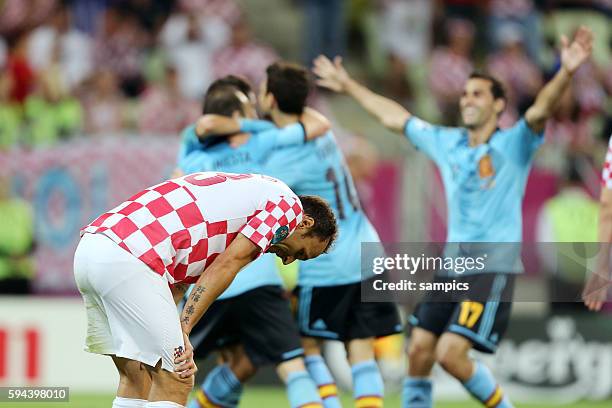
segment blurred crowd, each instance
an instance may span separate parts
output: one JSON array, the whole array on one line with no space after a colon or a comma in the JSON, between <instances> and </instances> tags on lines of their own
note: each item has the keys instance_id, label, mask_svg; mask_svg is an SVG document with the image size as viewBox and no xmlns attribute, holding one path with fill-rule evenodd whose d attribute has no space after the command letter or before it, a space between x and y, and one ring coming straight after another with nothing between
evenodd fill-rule
<instances>
[{"instance_id":1,"label":"blurred crowd","mask_svg":"<svg viewBox=\"0 0 612 408\"><path fill-rule=\"evenodd\" d=\"M256 40L245 12L237 0L5 0L0 7L0 150L17 145L48 145L75 134L98 135L132 131L150 134L175 134L198 115L203 91L214 78L230 73L243 75L258 85L268 64L279 57L273 48ZM490 71L505 83L510 103L501 121L502 126L513 123L529 105L540 88L558 67L557 47L559 33L570 33L579 24L588 24L595 32L597 41L593 60L578 71L574 85L565 95L555 119L549 123L546 136L571 150L589 150L610 133L612 78L610 18L612 11L612 0L435 0L282 0L297 7L303 18L303 62L308 63L319 53L365 57L366 80L423 117L447 124L458 123L458 100L466 77L475 69Z\"/></svg>"},{"instance_id":2,"label":"blurred crowd","mask_svg":"<svg viewBox=\"0 0 612 408\"><path fill-rule=\"evenodd\" d=\"M29 146L51 145L58 140L77 134L92 136L133 131L150 134L175 134L196 118L200 110L201 96L213 78L231 73L243 75L255 83L261 79L265 67L278 57L272 49L256 42L240 8L231 0L136 0L114 1L95 0L67 1L50 0L38 1L6 0L0 7L0 65L0 149L18 144Z\"/></svg>"}]
</instances>

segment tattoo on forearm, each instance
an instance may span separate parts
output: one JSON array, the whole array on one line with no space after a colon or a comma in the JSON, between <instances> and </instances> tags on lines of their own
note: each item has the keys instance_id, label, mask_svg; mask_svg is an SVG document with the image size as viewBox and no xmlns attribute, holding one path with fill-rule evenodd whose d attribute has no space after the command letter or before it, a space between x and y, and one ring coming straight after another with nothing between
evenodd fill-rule
<instances>
[{"instance_id":1,"label":"tattoo on forearm","mask_svg":"<svg viewBox=\"0 0 612 408\"><path fill-rule=\"evenodd\" d=\"M194 308L191 304L190 306L188 306L185 310L187 314L188 315L192 315L194 312Z\"/></svg>"},{"instance_id":2,"label":"tattoo on forearm","mask_svg":"<svg viewBox=\"0 0 612 408\"><path fill-rule=\"evenodd\" d=\"M193 292L191 298L194 302L198 302L200 299L203 292L205 292L206 288L203 286L199 286L201 285L197 286L196 287Z\"/></svg>"},{"instance_id":3,"label":"tattoo on forearm","mask_svg":"<svg viewBox=\"0 0 612 408\"><path fill-rule=\"evenodd\" d=\"M182 323L186 325L189 324L189 317L185 316L181 321L182 321Z\"/></svg>"}]
</instances>

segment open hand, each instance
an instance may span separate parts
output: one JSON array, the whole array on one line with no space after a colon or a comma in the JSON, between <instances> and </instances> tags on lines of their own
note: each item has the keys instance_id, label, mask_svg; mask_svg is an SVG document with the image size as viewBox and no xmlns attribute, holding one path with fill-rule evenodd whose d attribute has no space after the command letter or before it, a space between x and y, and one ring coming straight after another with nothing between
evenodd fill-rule
<instances>
[{"instance_id":1,"label":"open hand","mask_svg":"<svg viewBox=\"0 0 612 408\"><path fill-rule=\"evenodd\" d=\"M316 81L317 85L327 88L336 92L344 92L346 84L350 79L350 77L342 65L342 58L338 56L334 58L333 62L329 60L326 56L321 55L314 60L313 71L318 78Z\"/></svg>"},{"instance_id":2,"label":"open hand","mask_svg":"<svg viewBox=\"0 0 612 408\"><path fill-rule=\"evenodd\" d=\"M561 62L563 67L569 71L569 73L574 73L579 67L585 61L590 57L593 46L593 35L592 31L584 26L581 26L577 31L571 44L565 35L561 36Z\"/></svg>"}]
</instances>

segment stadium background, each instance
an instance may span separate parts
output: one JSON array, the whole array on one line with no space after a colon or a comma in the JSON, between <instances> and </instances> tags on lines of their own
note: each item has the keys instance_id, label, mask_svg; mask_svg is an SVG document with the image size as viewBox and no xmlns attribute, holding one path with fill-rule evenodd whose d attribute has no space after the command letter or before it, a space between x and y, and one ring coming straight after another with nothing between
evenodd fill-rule
<instances>
[{"instance_id":1,"label":"stadium background","mask_svg":"<svg viewBox=\"0 0 612 408\"><path fill-rule=\"evenodd\" d=\"M214 78L231 73L244 75L257 85L269 63L280 58L306 63L319 53L342 54L351 73L374 89L397 100L419 116L438 123L457 124L457 101L464 80L473 68L489 70L505 82L510 92L510 104L501 121L502 127L516 120L559 64L555 46L561 33L569 34L580 23L594 30L597 41L592 61L580 69L557 114L546 126L546 145L539 151L524 200L524 257L531 266L518 291L532 291L541 302L517 302L510 331L492 365L511 396L530 405L609 406L612 390L612 316L588 314L580 304L551 305L547 291L548 278L533 241L595 241L599 174L612 128L611 1L479 0L124 0L4 0L0 5L0 287L0 385L70 385L73 395L71 407L109 406L116 380L110 361L81 352L85 321L72 276L72 257L81 225L141 188L168 177L175 163L180 130L198 116L203 91ZM443 241L445 233L444 193L433 165L398 136L390 134L345 97L316 90L310 103L331 118L367 211L385 242ZM389 406L400 406L395 392L403 370L401 337L382 340L377 350L388 382ZM286 406L283 391L271 370L263 370L246 392L243 406ZM451 379L436 371L436 395L451 406L476 406ZM351 378L342 363L342 347L330 343L328 351L341 385ZM581 280L570 274L556 278L568 285L579 285ZM296 271L283 271L289 286ZM210 361L200 365L200 375L212 366Z\"/></svg>"}]
</instances>

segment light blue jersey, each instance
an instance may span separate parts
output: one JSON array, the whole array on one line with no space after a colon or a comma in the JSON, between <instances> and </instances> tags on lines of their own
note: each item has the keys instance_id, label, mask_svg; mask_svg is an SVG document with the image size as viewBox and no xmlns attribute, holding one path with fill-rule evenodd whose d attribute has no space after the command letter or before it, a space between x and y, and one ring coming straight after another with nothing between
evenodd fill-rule
<instances>
[{"instance_id":1,"label":"light blue jersey","mask_svg":"<svg viewBox=\"0 0 612 408\"><path fill-rule=\"evenodd\" d=\"M316 195L325 199L331 206L337 218L339 230L339 235L329 252L307 261L300 262L298 285L303 286L333 286L358 282L372 273L368 270L361 271L361 242L380 242L379 236L361 208L351 176L332 132L308 142L302 146L277 150L269 158L263 168L264 173L280 179L292 188L299 195Z\"/></svg>"},{"instance_id":2,"label":"light blue jersey","mask_svg":"<svg viewBox=\"0 0 612 408\"><path fill-rule=\"evenodd\" d=\"M498 253L492 255L488 262L487 272L519 272L521 268L508 271L508 260L518 256L520 244L493 245L497 243L520 243L522 239L522 211L521 207L528 175L536 150L543 142L543 132L537 133L531 130L525 120L521 119L512 128L496 130L487 143L473 147L469 146L467 128L434 126L414 116L407 121L404 132L408 139L435 162L440 171L444 185L448 212L448 226L447 243L492 243L479 248L483 249L499 248ZM447 245L446 256L452 256L462 251L459 245Z\"/></svg>"},{"instance_id":3,"label":"light blue jersey","mask_svg":"<svg viewBox=\"0 0 612 408\"><path fill-rule=\"evenodd\" d=\"M241 121L241 129L261 131L253 136L244 144L236 148L232 147L225 141L212 145L204 150L195 133L195 127L191 126L185 129L182 134L182 143L179 155L178 167L185 173L190 173L204 171L220 171L238 173L263 173L261 164L275 149L285 146L304 145L304 134L303 127L299 124L294 125L284 128L282 132L277 132L275 126L257 121L248 121ZM267 285L277 285L282 286L283 282L280 277L275 262L275 254L264 254L239 272L233 282L218 299L224 299L237 296L255 288ZM271 135L264 130L273 128L275 130Z\"/></svg>"}]
</instances>

